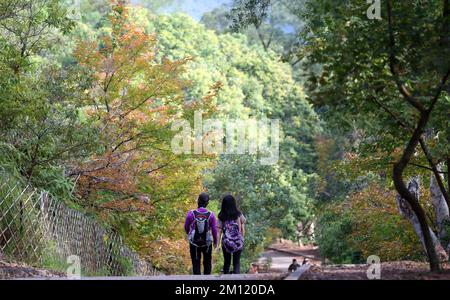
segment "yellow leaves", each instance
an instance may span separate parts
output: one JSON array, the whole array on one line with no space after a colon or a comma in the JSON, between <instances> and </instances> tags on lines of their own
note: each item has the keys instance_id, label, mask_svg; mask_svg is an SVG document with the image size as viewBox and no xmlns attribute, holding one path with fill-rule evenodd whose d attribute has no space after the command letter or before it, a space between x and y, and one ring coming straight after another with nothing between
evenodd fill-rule
<instances>
[{"instance_id":1,"label":"yellow leaves","mask_svg":"<svg viewBox=\"0 0 450 300\"><path fill-rule=\"evenodd\" d=\"M362 251L364 258L374 254L379 256L384 260L389 260L410 259L421 254L421 247L412 227L406 219L401 218L398 211L396 199L396 192L375 184L372 184L363 190L352 194L341 204L333 206L333 210L340 215L345 215L349 217L353 226L352 232L347 238L347 242L355 249Z\"/></svg>"},{"instance_id":2,"label":"yellow leaves","mask_svg":"<svg viewBox=\"0 0 450 300\"><path fill-rule=\"evenodd\" d=\"M102 210L113 211L121 213L134 212L145 214L154 213L155 209L152 205L141 200L133 199L120 199L112 201L100 204L98 208Z\"/></svg>"},{"instance_id":3,"label":"yellow leaves","mask_svg":"<svg viewBox=\"0 0 450 300\"><path fill-rule=\"evenodd\" d=\"M377 185L369 185L367 188L360 192L357 192L351 195L349 203L350 203L350 208L356 211L376 212L379 213L395 214L398 212L397 205L395 200L396 192L392 190L386 190Z\"/></svg>"},{"instance_id":4,"label":"yellow leaves","mask_svg":"<svg viewBox=\"0 0 450 300\"><path fill-rule=\"evenodd\" d=\"M174 240L165 238L160 238L162 239L150 241L146 240L144 246L140 249L140 253L147 259L152 262L155 267L168 273L169 274L186 274L190 265L191 265L189 253L189 246L187 240L183 239Z\"/></svg>"}]
</instances>

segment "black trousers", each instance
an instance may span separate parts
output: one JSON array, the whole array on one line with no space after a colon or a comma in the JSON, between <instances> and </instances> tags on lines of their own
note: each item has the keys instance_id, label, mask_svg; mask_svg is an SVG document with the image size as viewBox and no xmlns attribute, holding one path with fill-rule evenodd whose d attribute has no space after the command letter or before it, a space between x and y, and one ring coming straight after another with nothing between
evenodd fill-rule
<instances>
[{"instance_id":1,"label":"black trousers","mask_svg":"<svg viewBox=\"0 0 450 300\"><path fill-rule=\"evenodd\" d=\"M238 251L232 254L227 252L224 248L223 250L224 260L224 265L223 270L224 274L230 274L231 259L232 261L233 259L233 274L240 274L240 259L242 251Z\"/></svg>"},{"instance_id":2,"label":"black trousers","mask_svg":"<svg viewBox=\"0 0 450 300\"><path fill-rule=\"evenodd\" d=\"M212 270L212 246L206 247L197 247L191 244L190 245L190 253L192 262L193 270L193 274L196 275L201 275L201 260L203 256L203 261L204 275L210 275Z\"/></svg>"}]
</instances>

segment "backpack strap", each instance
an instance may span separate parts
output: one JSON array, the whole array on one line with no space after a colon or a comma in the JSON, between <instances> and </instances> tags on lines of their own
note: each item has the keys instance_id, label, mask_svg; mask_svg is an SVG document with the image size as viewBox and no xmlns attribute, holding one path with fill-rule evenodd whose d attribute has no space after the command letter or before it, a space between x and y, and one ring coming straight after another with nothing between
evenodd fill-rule
<instances>
[{"instance_id":1,"label":"backpack strap","mask_svg":"<svg viewBox=\"0 0 450 300\"><path fill-rule=\"evenodd\" d=\"M198 215L206 215L206 221L207 230L205 231L209 231L210 228L209 224L210 218L212 214L212 212L210 211L204 212L200 212L197 210L192 210L194 217L194 223L196 220Z\"/></svg>"},{"instance_id":2,"label":"backpack strap","mask_svg":"<svg viewBox=\"0 0 450 300\"><path fill-rule=\"evenodd\" d=\"M212 214L210 211L204 212L199 212L198 210L194 210L192 211L195 219L198 215L206 215L207 217L208 222Z\"/></svg>"}]
</instances>

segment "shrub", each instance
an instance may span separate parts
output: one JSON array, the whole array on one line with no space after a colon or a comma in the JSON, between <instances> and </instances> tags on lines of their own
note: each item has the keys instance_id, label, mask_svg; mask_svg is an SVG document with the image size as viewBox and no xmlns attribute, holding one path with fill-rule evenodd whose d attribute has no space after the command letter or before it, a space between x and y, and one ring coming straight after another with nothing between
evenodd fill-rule
<instances>
[{"instance_id":1,"label":"shrub","mask_svg":"<svg viewBox=\"0 0 450 300\"><path fill-rule=\"evenodd\" d=\"M401 217L398 211L394 191L386 189L373 183L360 192L353 193L343 201L327 205L318 219L317 241L320 247L321 255L334 263L364 263L367 257L371 255L378 255L382 261L409 260L419 260L423 255L420 242L409 222Z\"/></svg>"}]
</instances>

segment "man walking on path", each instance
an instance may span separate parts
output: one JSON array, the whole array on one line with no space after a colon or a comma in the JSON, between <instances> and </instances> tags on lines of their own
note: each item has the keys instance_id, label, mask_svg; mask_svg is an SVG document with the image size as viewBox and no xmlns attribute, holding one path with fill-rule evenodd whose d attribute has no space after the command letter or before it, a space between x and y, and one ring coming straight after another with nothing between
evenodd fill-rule
<instances>
[{"instance_id":1,"label":"man walking on path","mask_svg":"<svg viewBox=\"0 0 450 300\"><path fill-rule=\"evenodd\" d=\"M188 212L185 222L184 227L186 233L190 244L190 253L192 261L194 275L201 275L201 258L203 258L204 275L210 275L212 270L212 260L213 244L216 249L218 243L217 234L217 221L214 213L205 208L209 203L209 195L205 193L201 193L198 199L198 209L194 210Z\"/></svg>"}]
</instances>

